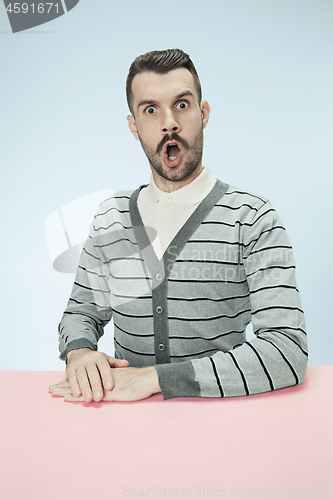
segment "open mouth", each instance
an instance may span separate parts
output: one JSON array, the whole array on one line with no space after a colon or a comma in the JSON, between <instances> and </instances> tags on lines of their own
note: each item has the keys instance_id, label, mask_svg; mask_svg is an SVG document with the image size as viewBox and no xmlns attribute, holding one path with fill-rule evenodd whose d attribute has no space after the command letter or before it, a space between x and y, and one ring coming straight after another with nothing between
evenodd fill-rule
<instances>
[{"instance_id":1,"label":"open mouth","mask_svg":"<svg viewBox=\"0 0 333 500\"><path fill-rule=\"evenodd\" d=\"M167 146L167 150L166 150L168 158L171 161L175 160L180 152L180 150L177 144L173 143L175 144L170 144Z\"/></svg>"},{"instance_id":2,"label":"open mouth","mask_svg":"<svg viewBox=\"0 0 333 500\"><path fill-rule=\"evenodd\" d=\"M183 155L183 150L181 145L178 141L174 141L170 140L171 141L166 142L163 149L163 160L165 165L169 168L173 168L178 166L181 164Z\"/></svg>"}]
</instances>

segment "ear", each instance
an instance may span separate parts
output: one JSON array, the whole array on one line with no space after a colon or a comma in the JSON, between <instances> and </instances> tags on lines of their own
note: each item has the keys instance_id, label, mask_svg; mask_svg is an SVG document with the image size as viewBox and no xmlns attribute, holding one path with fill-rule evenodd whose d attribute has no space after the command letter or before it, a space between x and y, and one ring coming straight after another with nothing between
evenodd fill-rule
<instances>
[{"instance_id":1,"label":"ear","mask_svg":"<svg viewBox=\"0 0 333 500\"><path fill-rule=\"evenodd\" d=\"M201 102L201 108L202 122L203 128L205 128L208 122L210 113L210 108L209 104L206 100Z\"/></svg>"},{"instance_id":2,"label":"ear","mask_svg":"<svg viewBox=\"0 0 333 500\"><path fill-rule=\"evenodd\" d=\"M127 116L128 125L132 133L137 140L139 140L139 137L136 125L135 120L132 114Z\"/></svg>"}]
</instances>

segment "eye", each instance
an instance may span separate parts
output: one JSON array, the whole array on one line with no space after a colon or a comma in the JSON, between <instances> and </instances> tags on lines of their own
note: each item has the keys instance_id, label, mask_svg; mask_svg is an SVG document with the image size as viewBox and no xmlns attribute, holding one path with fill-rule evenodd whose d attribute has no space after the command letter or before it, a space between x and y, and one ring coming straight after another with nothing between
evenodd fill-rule
<instances>
[{"instance_id":1,"label":"eye","mask_svg":"<svg viewBox=\"0 0 333 500\"><path fill-rule=\"evenodd\" d=\"M156 113L154 112L156 111L155 108L152 106L150 106L145 109L145 113L150 114Z\"/></svg>"},{"instance_id":2,"label":"eye","mask_svg":"<svg viewBox=\"0 0 333 500\"><path fill-rule=\"evenodd\" d=\"M176 107L179 109L186 109L188 106L188 102L184 101L180 101L177 105Z\"/></svg>"}]
</instances>

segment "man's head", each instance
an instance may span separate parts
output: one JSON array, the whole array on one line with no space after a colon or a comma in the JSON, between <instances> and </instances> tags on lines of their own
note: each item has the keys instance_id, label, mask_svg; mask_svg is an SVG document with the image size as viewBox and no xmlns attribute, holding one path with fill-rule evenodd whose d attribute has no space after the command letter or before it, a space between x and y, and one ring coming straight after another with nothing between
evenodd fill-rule
<instances>
[{"instance_id":1,"label":"man's head","mask_svg":"<svg viewBox=\"0 0 333 500\"><path fill-rule=\"evenodd\" d=\"M185 68L192 74L199 104L200 105L202 97L201 86L199 78L195 67L188 54L179 49L167 49L169 50L155 51L151 51L137 57L133 62L130 67L126 82L126 96L129 109L132 115L135 115L133 108L133 100L132 83L135 75L145 72L153 72L159 74L165 74L172 70L179 68Z\"/></svg>"},{"instance_id":2,"label":"man's head","mask_svg":"<svg viewBox=\"0 0 333 500\"><path fill-rule=\"evenodd\" d=\"M201 101L201 89L199 79L193 64L188 55L178 49L150 52L138 57L132 64L130 68L126 86L128 103L132 114L127 117L130 129L137 140L139 140L151 166L154 179L157 185L165 191L177 189L190 182L202 171L203 129L207 125L210 109L207 101Z\"/></svg>"}]
</instances>

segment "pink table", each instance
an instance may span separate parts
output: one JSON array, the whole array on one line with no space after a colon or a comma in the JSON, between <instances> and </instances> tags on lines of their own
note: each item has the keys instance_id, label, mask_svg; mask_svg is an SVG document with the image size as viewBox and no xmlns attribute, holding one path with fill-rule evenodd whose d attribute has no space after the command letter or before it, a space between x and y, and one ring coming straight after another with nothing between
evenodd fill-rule
<instances>
[{"instance_id":1,"label":"pink table","mask_svg":"<svg viewBox=\"0 0 333 500\"><path fill-rule=\"evenodd\" d=\"M127 498L224 498L228 497L292 499L312 498L324 500L333 497L333 417L333 366L309 368L303 385L260 395L222 399L208 398L203 399L187 398L164 401L160 394L136 403L71 403L48 393L48 386L65 378L65 372L0 372L2 390L0 496L1 500L115 500Z\"/></svg>"}]
</instances>

